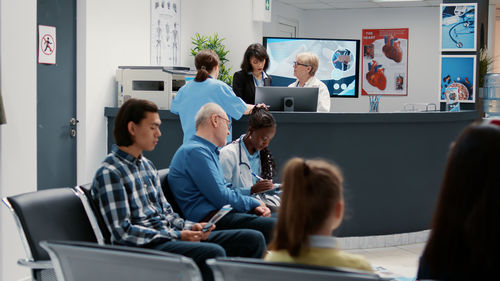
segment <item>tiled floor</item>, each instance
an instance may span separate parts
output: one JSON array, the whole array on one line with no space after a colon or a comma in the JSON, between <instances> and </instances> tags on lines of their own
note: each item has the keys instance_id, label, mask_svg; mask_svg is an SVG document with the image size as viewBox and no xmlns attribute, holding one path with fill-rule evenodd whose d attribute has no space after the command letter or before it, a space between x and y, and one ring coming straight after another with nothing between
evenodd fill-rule
<instances>
[{"instance_id":1,"label":"tiled floor","mask_svg":"<svg viewBox=\"0 0 500 281\"><path fill-rule=\"evenodd\" d=\"M386 277L394 277L400 280L414 280L415 278L418 266L418 260L426 243L418 243L416 244L411 244L392 247L364 249L356 249L346 250L347 252L359 254L367 258L376 269L377 273Z\"/></svg>"}]
</instances>

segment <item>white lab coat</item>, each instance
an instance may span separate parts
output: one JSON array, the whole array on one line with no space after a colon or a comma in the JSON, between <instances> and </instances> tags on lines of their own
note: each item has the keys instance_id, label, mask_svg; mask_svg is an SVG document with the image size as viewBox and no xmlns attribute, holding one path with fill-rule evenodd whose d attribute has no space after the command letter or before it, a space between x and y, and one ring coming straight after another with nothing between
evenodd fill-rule
<instances>
[{"instance_id":1,"label":"white lab coat","mask_svg":"<svg viewBox=\"0 0 500 281\"><path fill-rule=\"evenodd\" d=\"M246 195L250 195L250 189L253 184L253 178L250 167L250 163L244 148L242 146L244 145L243 138L246 135L242 135L239 139L223 147L220 151L220 162L225 178L228 183L232 183L233 187L239 188L242 193Z\"/></svg>"},{"instance_id":2,"label":"white lab coat","mask_svg":"<svg viewBox=\"0 0 500 281\"><path fill-rule=\"evenodd\" d=\"M318 93L318 99L317 112L330 112L330 104L331 100L329 91L327 87L322 81L318 79L314 76L312 76L304 85L304 87L319 88ZM294 83L290 84L289 87L297 87L299 80L297 79Z\"/></svg>"}]
</instances>

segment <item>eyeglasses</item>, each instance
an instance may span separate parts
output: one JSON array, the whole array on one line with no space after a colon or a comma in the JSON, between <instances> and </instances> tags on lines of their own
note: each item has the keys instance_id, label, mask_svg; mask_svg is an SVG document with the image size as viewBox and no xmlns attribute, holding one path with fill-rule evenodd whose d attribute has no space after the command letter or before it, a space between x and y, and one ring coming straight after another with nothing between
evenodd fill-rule
<instances>
[{"instance_id":1,"label":"eyeglasses","mask_svg":"<svg viewBox=\"0 0 500 281\"><path fill-rule=\"evenodd\" d=\"M220 115L218 115L216 116L222 119L227 122L227 127L229 131L231 128L231 121Z\"/></svg>"},{"instance_id":2,"label":"eyeglasses","mask_svg":"<svg viewBox=\"0 0 500 281\"><path fill-rule=\"evenodd\" d=\"M293 63L295 67L297 65L306 66L304 67L312 66L308 64L305 64L294 61Z\"/></svg>"}]
</instances>

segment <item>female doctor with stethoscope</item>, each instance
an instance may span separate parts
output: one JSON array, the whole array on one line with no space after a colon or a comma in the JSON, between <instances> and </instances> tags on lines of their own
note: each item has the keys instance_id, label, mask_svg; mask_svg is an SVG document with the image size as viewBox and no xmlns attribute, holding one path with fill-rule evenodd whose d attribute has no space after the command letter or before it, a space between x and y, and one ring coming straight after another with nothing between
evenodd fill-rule
<instances>
[{"instance_id":1,"label":"female doctor with stethoscope","mask_svg":"<svg viewBox=\"0 0 500 281\"><path fill-rule=\"evenodd\" d=\"M269 144L276 132L276 123L274 117L267 109L255 107L250 114L248 131L235 141L222 148L220 152L220 162L226 181L232 184L234 188L239 188L242 193L248 195L262 192L273 189L273 184L272 179L276 172L275 164L271 154L267 148Z\"/></svg>"}]
</instances>

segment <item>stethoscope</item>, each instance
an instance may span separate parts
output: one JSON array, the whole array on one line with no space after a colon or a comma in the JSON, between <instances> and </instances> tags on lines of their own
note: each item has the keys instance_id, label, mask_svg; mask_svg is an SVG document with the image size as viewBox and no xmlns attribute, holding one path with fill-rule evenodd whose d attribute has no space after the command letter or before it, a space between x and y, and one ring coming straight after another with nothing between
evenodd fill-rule
<instances>
[{"instance_id":1,"label":"stethoscope","mask_svg":"<svg viewBox=\"0 0 500 281\"><path fill-rule=\"evenodd\" d=\"M240 137L238 146L239 152L239 166L243 165L246 166L251 172L251 168L249 164L247 163L242 161L242 145L245 145L243 139L243 137Z\"/></svg>"}]
</instances>

